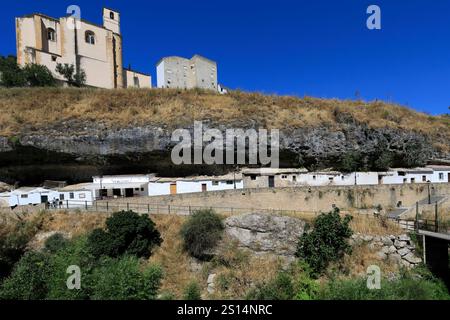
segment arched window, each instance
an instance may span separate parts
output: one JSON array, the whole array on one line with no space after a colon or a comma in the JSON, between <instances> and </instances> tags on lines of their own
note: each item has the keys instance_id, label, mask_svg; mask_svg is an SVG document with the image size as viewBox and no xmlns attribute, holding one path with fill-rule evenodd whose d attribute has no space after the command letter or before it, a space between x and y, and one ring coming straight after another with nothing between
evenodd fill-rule
<instances>
[{"instance_id":1,"label":"arched window","mask_svg":"<svg viewBox=\"0 0 450 320\"><path fill-rule=\"evenodd\" d=\"M113 21L115 17L114 12L110 11L110 19L113 19Z\"/></svg>"},{"instance_id":2,"label":"arched window","mask_svg":"<svg viewBox=\"0 0 450 320\"><path fill-rule=\"evenodd\" d=\"M56 41L56 33L54 29L52 28L48 28L47 31L47 37L49 41Z\"/></svg>"},{"instance_id":3,"label":"arched window","mask_svg":"<svg viewBox=\"0 0 450 320\"><path fill-rule=\"evenodd\" d=\"M85 35L85 39L86 43L88 43L94 45L95 43L95 36L94 32L90 31L86 31Z\"/></svg>"}]
</instances>

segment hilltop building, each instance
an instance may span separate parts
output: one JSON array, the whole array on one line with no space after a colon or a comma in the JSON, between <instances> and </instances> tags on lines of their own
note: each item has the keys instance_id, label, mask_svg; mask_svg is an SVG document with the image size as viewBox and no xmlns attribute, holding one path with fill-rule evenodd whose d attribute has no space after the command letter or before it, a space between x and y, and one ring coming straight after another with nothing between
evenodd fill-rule
<instances>
[{"instance_id":1,"label":"hilltop building","mask_svg":"<svg viewBox=\"0 0 450 320\"><path fill-rule=\"evenodd\" d=\"M219 91L219 88L217 74L217 63L199 55L194 55L190 60L182 57L174 56L162 58L157 64L157 84L158 88L170 88L187 89L198 88Z\"/></svg>"},{"instance_id":2,"label":"hilltop building","mask_svg":"<svg viewBox=\"0 0 450 320\"><path fill-rule=\"evenodd\" d=\"M64 17L57 19L37 13L16 18L16 34L17 60L18 64L23 66L29 63L34 63L44 65L53 73L54 77L62 82L66 79L56 72L57 63L74 65L76 70L84 69L86 76L86 85L94 87L111 89L118 88L138 87L145 88L151 87L151 77L143 73L123 68L122 51L122 37L120 29L120 13L111 9L103 8L103 25L98 25L82 20L76 22L78 28L74 28L75 22L73 17Z\"/></svg>"}]
</instances>

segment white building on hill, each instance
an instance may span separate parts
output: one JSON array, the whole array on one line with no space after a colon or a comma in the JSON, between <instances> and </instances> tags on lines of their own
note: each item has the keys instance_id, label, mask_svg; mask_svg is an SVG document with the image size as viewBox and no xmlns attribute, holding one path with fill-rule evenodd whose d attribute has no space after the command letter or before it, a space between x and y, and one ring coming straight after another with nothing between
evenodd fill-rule
<instances>
[{"instance_id":1,"label":"white building on hill","mask_svg":"<svg viewBox=\"0 0 450 320\"><path fill-rule=\"evenodd\" d=\"M227 174L229 175L217 176L203 176L183 178L161 178L155 177L148 183L148 195L151 196L192 193L226 190L243 189L244 186L241 174Z\"/></svg>"},{"instance_id":2,"label":"white building on hill","mask_svg":"<svg viewBox=\"0 0 450 320\"><path fill-rule=\"evenodd\" d=\"M213 90L225 93L222 89L219 90L217 71L217 63L199 55L195 55L190 59L188 59L176 56L162 58L157 64L157 84L158 88L169 88L188 89L197 88Z\"/></svg>"}]
</instances>

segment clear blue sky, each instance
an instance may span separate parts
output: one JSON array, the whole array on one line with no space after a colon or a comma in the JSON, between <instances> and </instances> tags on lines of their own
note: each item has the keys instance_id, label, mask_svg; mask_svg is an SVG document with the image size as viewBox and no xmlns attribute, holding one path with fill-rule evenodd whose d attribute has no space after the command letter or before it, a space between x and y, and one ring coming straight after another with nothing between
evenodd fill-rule
<instances>
[{"instance_id":1,"label":"clear blue sky","mask_svg":"<svg viewBox=\"0 0 450 320\"><path fill-rule=\"evenodd\" d=\"M355 98L357 91L364 100L380 99L392 101L433 114L447 113L450 105L450 0L372 0L342 0L248 1L178 0L156 1L120 0L100 1L71 0L45 1L23 0L3 2L0 14L0 55L15 54L15 40L14 17L34 12L41 12L55 17L64 16L68 5L77 3L82 9L82 18L97 23L102 23L101 10L104 5L121 11L121 25L124 42L124 66L131 64L133 68L152 74L154 83L156 79L155 64L161 57L171 55L190 56L197 53L218 61L219 82L231 88L269 93L316 96L320 97ZM380 5L382 12L382 30L369 31L366 27L366 8L372 4Z\"/></svg>"}]
</instances>

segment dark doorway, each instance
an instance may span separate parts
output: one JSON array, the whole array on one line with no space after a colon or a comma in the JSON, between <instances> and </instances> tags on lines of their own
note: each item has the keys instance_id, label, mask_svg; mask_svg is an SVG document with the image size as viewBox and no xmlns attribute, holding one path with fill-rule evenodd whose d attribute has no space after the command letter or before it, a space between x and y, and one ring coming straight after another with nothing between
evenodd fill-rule
<instances>
[{"instance_id":1,"label":"dark doorway","mask_svg":"<svg viewBox=\"0 0 450 320\"><path fill-rule=\"evenodd\" d=\"M268 179L268 184L269 188L274 188L275 186L275 177L273 176L269 176Z\"/></svg>"},{"instance_id":2,"label":"dark doorway","mask_svg":"<svg viewBox=\"0 0 450 320\"><path fill-rule=\"evenodd\" d=\"M128 188L126 189L125 190L125 197L130 198L128 197L133 197L134 195L134 193L133 188Z\"/></svg>"},{"instance_id":3,"label":"dark doorway","mask_svg":"<svg viewBox=\"0 0 450 320\"><path fill-rule=\"evenodd\" d=\"M100 192L100 198L102 198L102 199L107 197L107 189L101 189Z\"/></svg>"},{"instance_id":4,"label":"dark doorway","mask_svg":"<svg viewBox=\"0 0 450 320\"><path fill-rule=\"evenodd\" d=\"M121 197L120 196L122 195L121 190L122 189L113 189L113 196Z\"/></svg>"},{"instance_id":5,"label":"dark doorway","mask_svg":"<svg viewBox=\"0 0 450 320\"><path fill-rule=\"evenodd\" d=\"M207 184L202 184L202 192L206 192L207 190Z\"/></svg>"},{"instance_id":6,"label":"dark doorway","mask_svg":"<svg viewBox=\"0 0 450 320\"><path fill-rule=\"evenodd\" d=\"M41 195L41 203L47 203L48 201L48 196L44 195Z\"/></svg>"}]
</instances>

